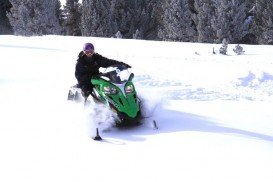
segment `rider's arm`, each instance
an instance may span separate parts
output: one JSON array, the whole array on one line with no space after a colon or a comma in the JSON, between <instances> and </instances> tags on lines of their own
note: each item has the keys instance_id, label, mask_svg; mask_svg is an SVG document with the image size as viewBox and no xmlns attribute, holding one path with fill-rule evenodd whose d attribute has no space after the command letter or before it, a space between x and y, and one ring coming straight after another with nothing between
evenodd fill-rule
<instances>
[{"instance_id":1,"label":"rider's arm","mask_svg":"<svg viewBox=\"0 0 273 182\"><path fill-rule=\"evenodd\" d=\"M129 68L131 67L127 64L119 61L118 61L111 59L109 59L98 54L95 54L96 58L97 59L99 64L100 64L100 67L104 67L105 68L111 66L121 64L119 65L124 65Z\"/></svg>"}]
</instances>

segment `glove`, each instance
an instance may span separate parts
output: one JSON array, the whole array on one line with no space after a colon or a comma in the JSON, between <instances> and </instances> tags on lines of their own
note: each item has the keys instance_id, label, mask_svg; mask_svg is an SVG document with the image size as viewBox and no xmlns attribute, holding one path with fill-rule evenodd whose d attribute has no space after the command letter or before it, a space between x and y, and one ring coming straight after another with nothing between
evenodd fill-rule
<instances>
[{"instance_id":1,"label":"glove","mask_svg":"<svg viewBox=\"0 0 273 182\"><path fill-rule=\"evenodd\" d=\"M132 68L130 65L126 64L125 63L126 68Z\"/></svg>"}]
</instances>

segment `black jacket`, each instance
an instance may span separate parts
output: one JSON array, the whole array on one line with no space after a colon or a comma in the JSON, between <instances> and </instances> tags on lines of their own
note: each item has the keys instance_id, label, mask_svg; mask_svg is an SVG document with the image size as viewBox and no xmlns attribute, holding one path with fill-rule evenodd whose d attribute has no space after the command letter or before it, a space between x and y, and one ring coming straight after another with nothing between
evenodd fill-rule
<instances>
[{"instance_id":1,"label":"black jacket","mask_svg":"<svg viewBox=\"0 0 273 182\"><path fill-rule=\"evenodd\" d=\"M75 75L78 81L78 85L80 88L85 87L89 87L91 86L91 82L90 81L92 76L99 74L99 68L102 67L106 68L107 67L117 64L122 64L128 67L130 67L130 66L122 62L121 62L104 57L99 54L95 53L92 57L87 57L82 50L79 54L78 59L76 64Z\"/></svg>"}]
</instances>

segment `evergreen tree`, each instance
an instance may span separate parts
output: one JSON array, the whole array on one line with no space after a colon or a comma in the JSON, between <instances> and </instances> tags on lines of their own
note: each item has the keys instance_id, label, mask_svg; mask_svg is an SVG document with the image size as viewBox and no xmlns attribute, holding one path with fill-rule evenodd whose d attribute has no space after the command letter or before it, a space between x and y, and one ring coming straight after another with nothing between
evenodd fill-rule
<instances>
[{"instance_id":1,"label":"evergreen tree","mask_svg":"<svg viewBox=\"0 0 273 182\"><path fill-rule=\"evenodd\" d=\"M222 40L226 38L230 43L237 43L241 41L244 36L248 33L249 29L249 23L250 22L246 21L247 17L246 13L247 11L245 0L217 0L216 2L215 0L216 6L216 17L214 21L213 22L213 27L217 37L216 42L219 42L218 43Z\"/></svg>"},{"instance_id":2,"label":"evergreen tree","mask_svg":"<svg viewBox=\"0 0 273 182\"><path fill-rule=\"evenodd\" d=\"M142 39L143 36L139 30L137 29L135 33L133 35L133 39Z\"/></svg>"},{"instance_id":3,"label":"evergreen tree","mask_svg":"<svg viewBox=\"0 0 273 182\"><path fill-rule=\"evenodd\" d=\"M147 22L143 35L144 33L143 37L144 39L153 40L161 40L158 35L159 35L159 29L164 26L161 17L162 19L163 7L163 3L165 3L165 0L146 0L145 5L148 18L148 24Z\"/></svg>"},{"instance_id":4,"label":"evergreen tree","mask_svg":"<svg viewBox=\"0 0 273 182\"><path fill-rule=\"evenodd\" d=\"M138 13L138 16L134 16L136 24L135 29L136 29L134 35L139 39L158 40L158 33L159 23L161 22L162 6L162 2L164 2L164 0L144 0L143 2L139 2L138 6L135 8Z\"/></svg>"},{"instance_id":5,"label":"evergreen tree","mask_svg":"<svg viewBox=\"0 0 273 182\"><path fill-rule=\"evenodd\" d=\"M150 2L153 0L112 0L111 5L112 23L113 21L112 25L114 32L119 31L123 34L125 38L144 39L149 29L151 17L151 6Z\"/></svg>"},{"instance_id":6,"label":"evergreen tree","mask_svg":"<svg viewBox=\"0 0 273 182\"><path fill-rule=\"evenodd\" d=\"M135 1L132 8L133 10L131 14L132 14L133 19L130 31L132 35L133 38L138 39L144 39L145 33L147 29L149 22L149 16L147 11L146 2L145 0L135 0Z\"/></svg>"},{"instance_id":7,"label":"evergreen tree","mask_svg":"<svg viewBox=\"0 0 273 182\"><path fill-rule=\"evenodd\" d=\"M255 32L253 28L254 22L255 7L255 0L245 0L246 12L246 17L245 22L248 28L247 34L244 36L240 42L244 44L257 44L257 42L256 37L254 32Z\"/></svg>"},{"instance_id":8,"label":"evergreen tree","mask_svg":"<svg viewBox=\"0 0 273 182\"><path fill-rule=\"evenodd\" d=\"M115 38L117 38L122 39L123 37L120 31L119 31L115 34Z\"/></svg>"},{"instance_id":9,"label":"evergreen tree","mask_svg":"<svg viewBox=\"0 0 273 182\"><path fill-rule=\"evenodd\" d=\"M6 14L7 14L8 11L9 13L12 6L10 2L8 1L10 0L1 0L0 3L0 34L11 34L13 33L12 28L9 22L8 18Z\"/></svg>"},{"instance_id":10,"label":"evergreen tree","mask_svg":"<svg viewBox=\"0 0 273 182\"><path fill-rule=\"evenodd\" d=\"M192 17L192 13L191 13L189 8L189 4L187 0L167 0L163 5L162 24L159 29L158 35L160 39L164 40L179 41L184 41L186 42L190 41L195 40L196 32L193 21Z\"/></svg>"},{"instance_id":11,"label":"evergreen tree","mask_svg":"<svg viewBox=\"0 0 273 182\"><path fill-rule=\"evenodd\" d=\"M195 21L197 26L198 38L198 42L205 42L210 43L214 42L216 38L216 34L214 30L213 29L212 24L215 19L215 5L213 0L195 0L194 6L197 14L196 15Z\"/></svg>"},{"instance_id":12,"label":"evergreen tree","mask_svg":"<svg viewBox=\"0 0 273 182\"><path fill-rule=\"evenodd\" d=\"M232 4L231 13L232 14L231 23L232 27L229 29L231 29L232 39L232 43L241 43L244 37L249 33L251 21L248 19L247 14L247 7L245 1L246 0L232 0Z\"/></svg>"},{"instance_id":13,"label":"evergreen tree","mask_svg":"<svg viewBox=\"0 0 273 182\"><path fill-rule=\"evenodd\" d=\"M83 36L108 37L114 36L116 32L114 34L111 24L110 4L108 0L83 0L82 3L82 15L81 19L82 27L82 32Z\"/></svg>"},{"instance_id":14,"label":"evergreen tree","mask_svg":"<svg viewBox=\"0 0 273 182\"><path fill-rule=\"evenodd\" d=\"M231 2L228 0L216 0L215 3L216 8L215 15L215 20L213 20L213 28L216 33L216 43L220 43L223 39L228 39L226 40L231 41L232 37L230 33L231 24L230 20L231 16Z\"/></svg>"},{"instance_id":15,"label":"evergreen tree","mask_svg":"<svg viewBox=\"0 0 273 182\"><path fill-rule=\"evenodd\" d=\"M64 23L63 23L65 28L66 34L67 35L77 36L81 36L81 7L79 3L79 0L66 0L66 3L64 7L64 14L65 18L64 19Z\"/></svg>"},{"instance_id":16,"label":"evergreen tree","mask_svg":"<svg viewBox=\"0 0 273 182\"><path fill-rule=\"evenodd\" d=\"M119 31L123 36L125 38L132 38L132 34L133 34L131 30L133 25L134 25L133 19L134 13L133 4L131 0L112 0L111 3L111 10L110 8L111 14L111 24L112 28L115 33Z\"/></svg>"},{"instance_id":17,"label":"evergreen tree","mask_svg":"<svg viewBox=\"0 0 273 182\"><path fill-rule=\"evenodd\" d=\"M22 2L21 0L10 0L12 5L11 12L8 16L11 24L13 28L16 35L22 35L27 36L36 35L57 34L61 34L62 30L61 26L60 26L58 18L56 16L56 8L58 5L58 0L50 0L46 1L42 0L26 0Z\"/></svg>"},{"instance_id":18,"label":"evergreen tree","mask_svg":"<svg viewBox=\"0 0 273 182\"><path fill-rule=\"evenodd\" d=\"M273 45L273 3L272 1L264 0L256 0L256 5L254 23L254 28L255 34L260 44L269 44Z\"/></svg>"},{"instance_id":19,"label":"evergreen tree","mask_svg":"<svg viewBox=\"0 0 273 182\"><path fill-rule=\"evenodd\" d=\"M224 40L223 38L222 45L219 50L219 53L225 55L227 54L228 42L225 38Z\"/></svg>"},{"instance_id":20,"label":"evergreen tree","mask_svg":"<svg viewBox=\"0 0 273 182\"><path fill-rule=\"evenodd\" d=\"M244 54L245 50L244 52L243 47L238 44L237 44L233 50L237 55L241 55Z\"/></svg>"},{"instance_id":21,"label":"evergreen tree","mask_svg":"<svg viewBox=\"0 0 273 182\"><path fill-rule=\"evenodd\" d=\"M55 11L54 11L56 15L58 23L61 27L61 35L64 35L65 33L65 29L63 28L64 26L65 17L64 14L64 10L60 7L62 6L60 0L57 0L55 8Z\"/></svg>"}]
</instances>

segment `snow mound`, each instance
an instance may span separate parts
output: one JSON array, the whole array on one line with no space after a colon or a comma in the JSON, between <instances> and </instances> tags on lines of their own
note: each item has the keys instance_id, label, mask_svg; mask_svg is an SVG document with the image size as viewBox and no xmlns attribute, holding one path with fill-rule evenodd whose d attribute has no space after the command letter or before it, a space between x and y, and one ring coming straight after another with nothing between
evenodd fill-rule
<instances>
[{"instance_id":1,"label":"snow mound","mask_svg":"<svg viewBox=\"0 0 273 182\"><path fill-rule=\"evenodd\" d=\"M273 75L272 75L268 73L263 72L259 72L255 73L251 71L249 71L247 76L246 77L238 78L239 82L238 86L251 87L257 87L261 85L262 84L272 84L273 79Z\"/></svg>"}]
</instances>

